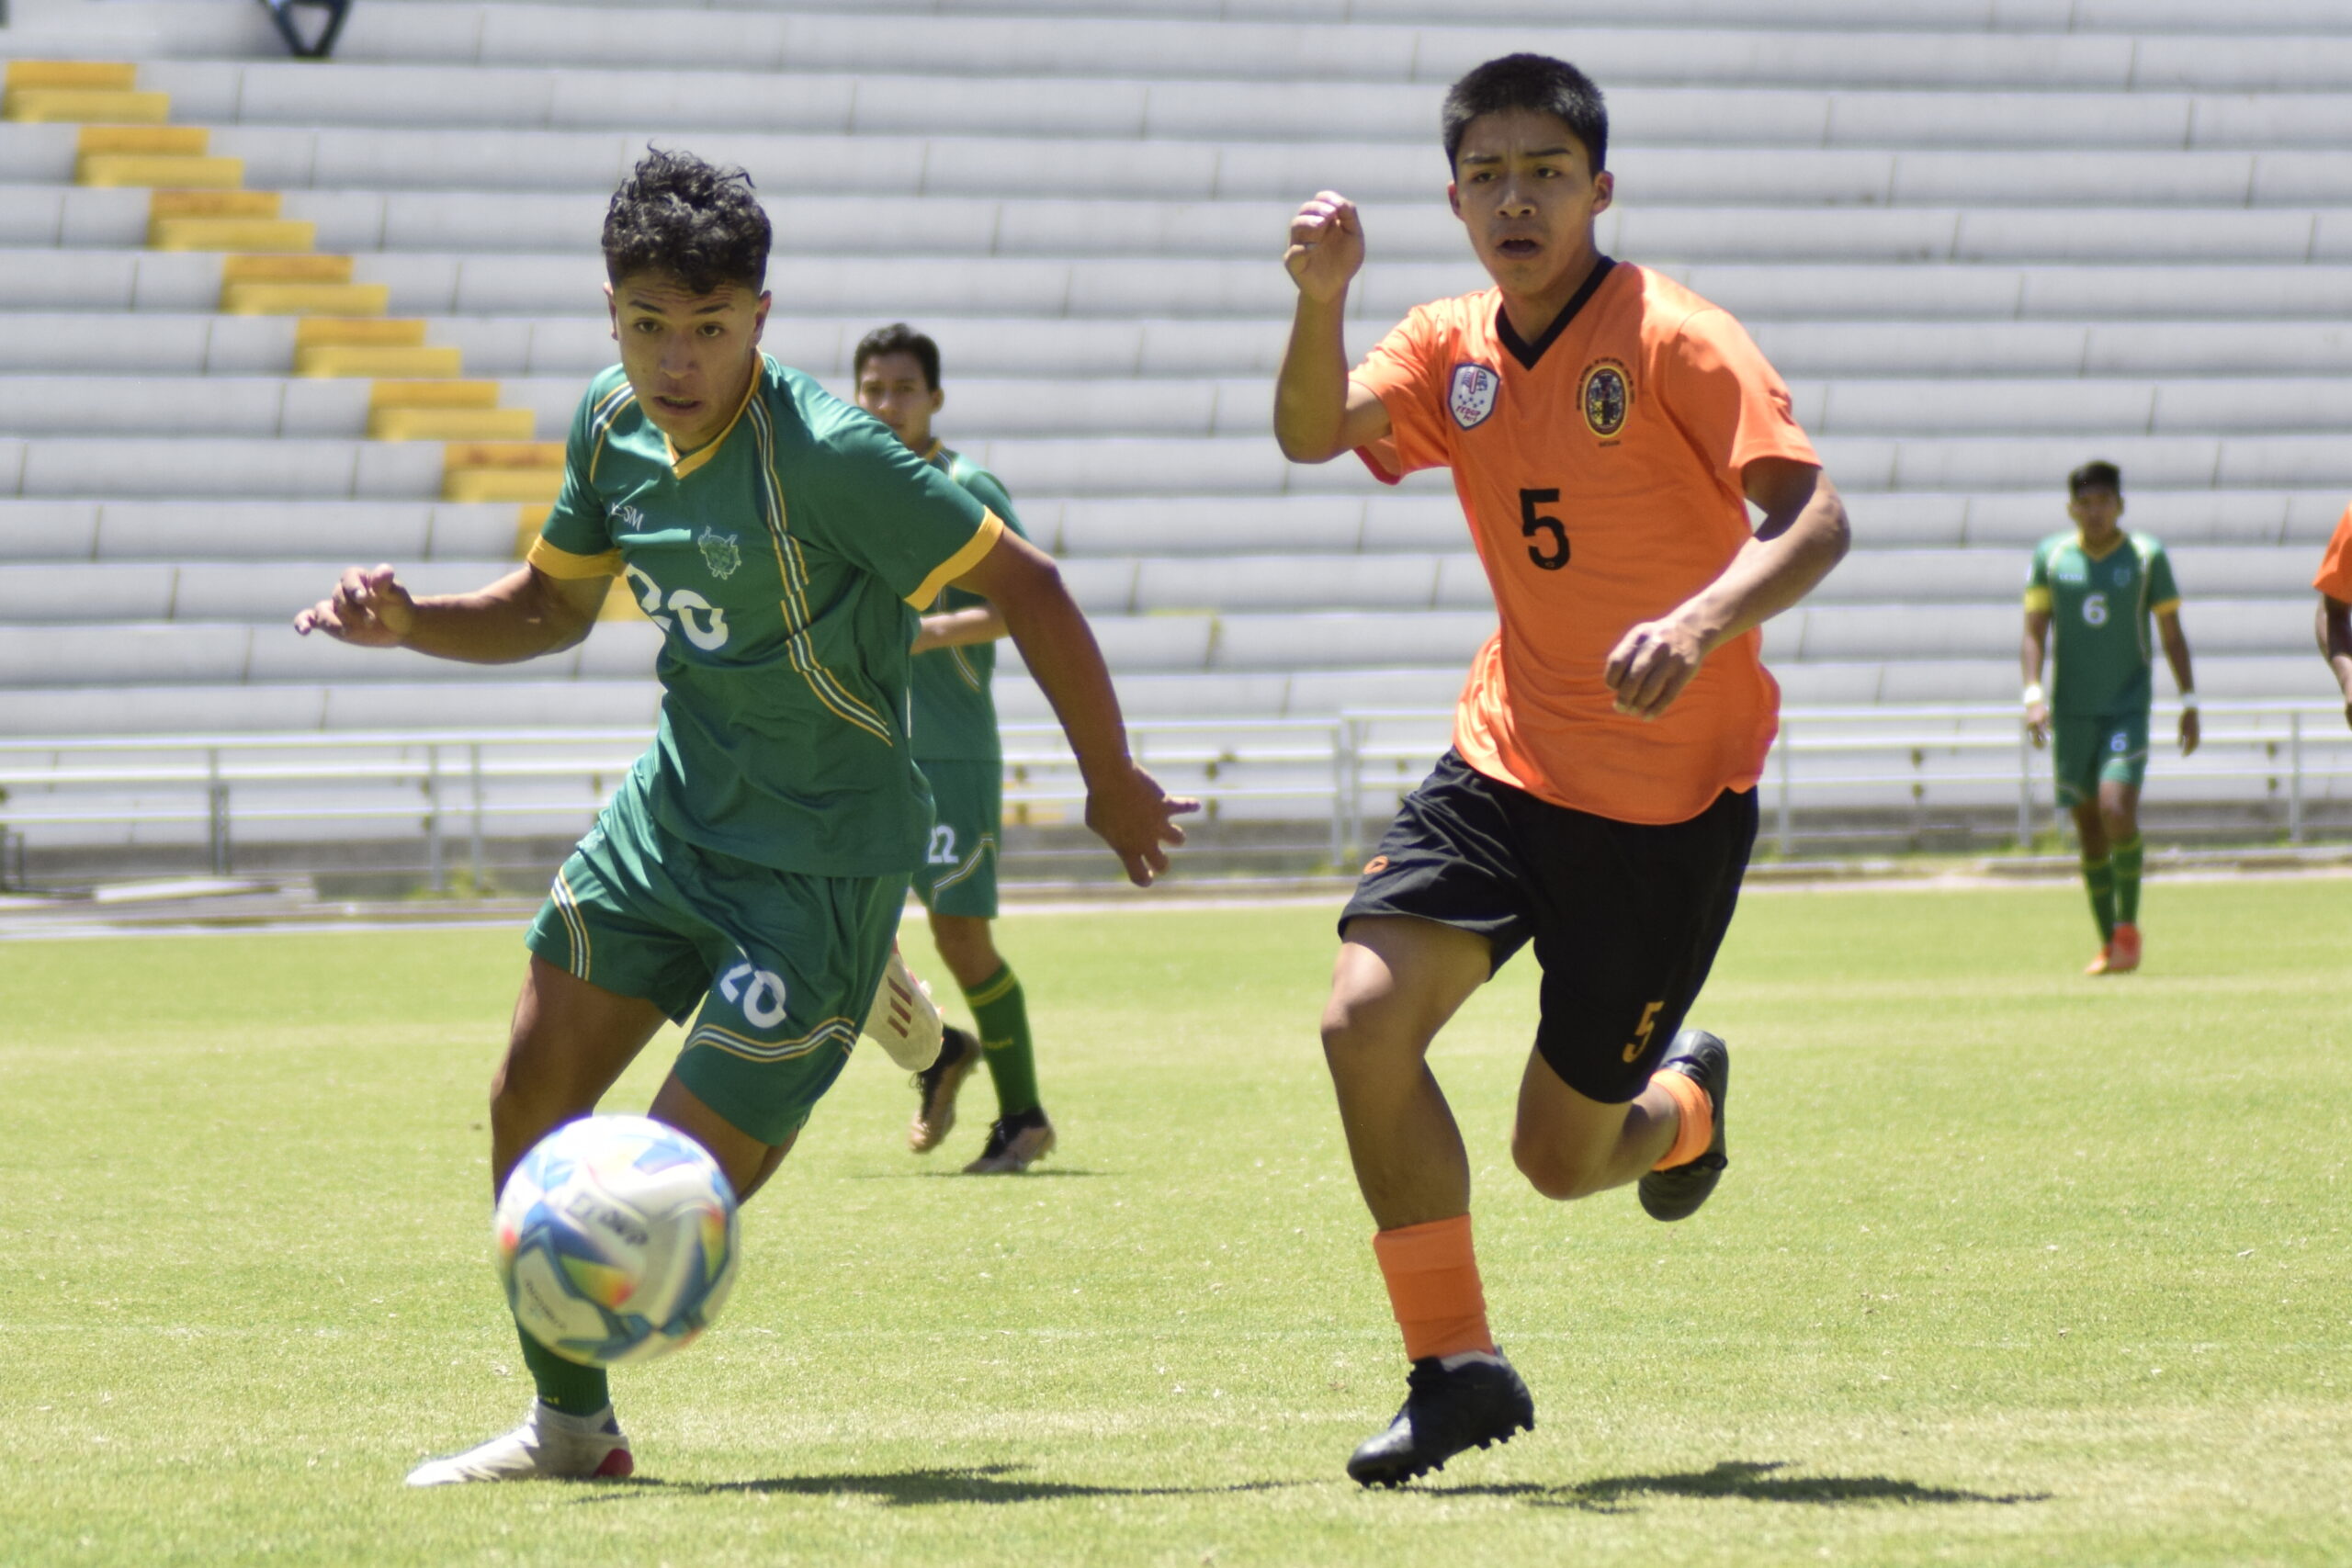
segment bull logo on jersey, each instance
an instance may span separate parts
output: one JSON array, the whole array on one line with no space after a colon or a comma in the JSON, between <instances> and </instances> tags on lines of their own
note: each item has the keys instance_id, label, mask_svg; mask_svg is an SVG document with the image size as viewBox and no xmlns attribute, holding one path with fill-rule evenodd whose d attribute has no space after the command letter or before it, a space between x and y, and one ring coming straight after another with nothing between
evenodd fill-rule
<instances>
[{"instance_id":1,"label":"bull logo on jersey","mask_svg":"<svg viewBox=\"0 0 2352 1568\"><path fill-rule=\"evenodd\" d=\"M1492 413L1498 401L1501 383L1498 373L1486 366L1473 363L1457 366L1453 372L1447 399L1449 411L1460 427L1467 431L1485 422Z\"/></svg>"},{"instance_id":2,"label":"bull logo on jersey","mask_svg":"<svg viewBox=\"0 0 2352 1568\"><path fill-rule=\"evenodd\" d=\"M1616 361L1604 359L1588 367L1583 376L1580 402L1589 430L1597 436L1607 440L1620 434L1627 420L1631 399L1630 384L1623 366Z\"/></svg>"},{"instance_id":3,"label":"bull logo on jersey","mask_svg":"<svg viewBox=\"0 0 2352 1568\"><path fill-rule=\"evenodd\" d=\"M741 563L737 535L718 535L714 529L707 527L696 540L710 574L720 581L729 578Z\"/></svg>"}]
</instances>

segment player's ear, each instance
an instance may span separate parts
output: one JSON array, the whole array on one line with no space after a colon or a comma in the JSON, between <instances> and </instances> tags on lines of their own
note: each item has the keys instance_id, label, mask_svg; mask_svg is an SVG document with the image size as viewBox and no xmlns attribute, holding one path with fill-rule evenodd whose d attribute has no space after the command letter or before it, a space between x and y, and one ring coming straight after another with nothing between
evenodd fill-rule
<instances>
[{"instance_id":1,"label":"player's ear","mask_svg":"<svg viewBox=\"0 0 2352 1568\"><path fill-rule=\"evenodd\" d=\"M1608 209L1612 203L1614 184L1613 174L1604 170L1594 177L1595 197L1591 209L1596 214Z\"/></svg>"},{"instance_id":2,"label":"player's ear","mask_svg":"<svg viewBox=\"0 0 2352 1568\"><path fill-rule=\"evenodd\" d=\"M1458 219L1463 217L1462 207L1458 183L1450 179L1445 189L1449 205L1453 215Z\"/></svg>"},{"instance_id":3,"label":"player's ear","mask_svg":"<svg viewBox=\"0 0 2352 1568\"><path fill-rule=\"evenodd\" d=\"M755 306L754 321L751 340L756 345L761 340L772 305L772 292L763 291L758 297Z\"/></svg>"},{"instance_id":4,"label":"player's ear","mask_svg":"<svg viewBox=\"0 0 2352 1568\"><path fill-rule=\"evenodd\" d=\"M614 288L609 281L602 288L607 306L608 319L611 328L611 335L614 341L618 342L617 303Z\"/></svg>"},{"instance_id":5,"label":"player's ear","mask_svg":"<svg viewBox=\"0 0 2352 1568\"><path fill-rule=\"evenodd\" d=\"M932 413L935 414L943 408L944 400L944 389L940 387L933 387L929 393L929 407Z\"/></svg>"}]
</instances>

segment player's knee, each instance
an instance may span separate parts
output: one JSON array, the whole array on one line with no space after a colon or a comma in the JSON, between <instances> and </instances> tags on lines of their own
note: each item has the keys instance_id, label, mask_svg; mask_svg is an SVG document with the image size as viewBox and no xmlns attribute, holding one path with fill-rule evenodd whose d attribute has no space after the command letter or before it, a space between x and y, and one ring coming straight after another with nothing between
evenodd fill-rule
<instances>
[{"instance_id":1,"label":"player's knee","mask_svg":"<svg viewBox=\"0 0 2352 1568\"><path fill-rule=\"evenodd\" d=\"M1522 1126L1514 1126L1510 1148L1515 1166L1538 1194L1555 1201L1567 1201L1588 1196L1597 1189L1590 1162L1575 1158L1555 1139L1535 1138Z\"/></svg>"}]
</instances>

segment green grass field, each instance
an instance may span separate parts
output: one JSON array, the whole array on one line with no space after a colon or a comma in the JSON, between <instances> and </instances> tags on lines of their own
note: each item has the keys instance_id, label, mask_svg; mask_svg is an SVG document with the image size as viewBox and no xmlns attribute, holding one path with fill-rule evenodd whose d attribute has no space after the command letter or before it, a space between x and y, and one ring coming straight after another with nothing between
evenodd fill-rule
<instances>
[{"instance_id":1,"label":"green grass field","mask_svg":"<svg viewBox=\"0 0 2352 1568\"><path fill-rule=\"evenodd\" d=\"M978 1145L990 1099L977 1078L951 1147L925 1163L904 1153L905 1080L863 1050L776 1182L746 1213L744 1272L722 1323L691 1351L616 1380L641 1472L632 1483L406 1491L410 1465L511 1426L529 1393L489 1268L482 1093L522 963L518 932L264 935L0 945L0 1561L29 1563L820 1563L2337 1564L2352 1557L2352 1320L2346 1227L2352 883L2156 885L2146 974L2086 982L2088 923L2071 890L1752 895L1698 1016L1734 1042L1733 1168L1712 1206L1680 1227L1647 1222L1627 1191L1562 1208L1533 1197L1510 1170L1504 1127L1532 1020L1533 967L1515 964L1441 1043L1436 1065L1470 1135L1486 1282L1498 1329L1536 1393L1538 1430L1400 1494L1364 1495L1340 1473L1350 1447L1394 1412L1404 1371L1324 1083L1313 1027L1332 947L1326 909L1022 917L1002 936L1028 982L1063 1153L1028 1179L945 1178ZM611 1102L640 1109L675 1042L665 1036Z\"/></svg>"}]
</instances>

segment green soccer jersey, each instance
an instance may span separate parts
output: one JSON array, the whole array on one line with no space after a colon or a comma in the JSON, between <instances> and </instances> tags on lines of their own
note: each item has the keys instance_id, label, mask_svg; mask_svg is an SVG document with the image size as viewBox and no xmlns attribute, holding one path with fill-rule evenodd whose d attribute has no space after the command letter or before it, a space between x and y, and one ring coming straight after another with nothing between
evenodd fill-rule
<instances>
[{"instance_id":1,"label":"green soccer jersey","mask_svg":"<svg viewBox=\"0 0 2352 1568\"><path fill-rule=\"evenodd\" d=\"M1001 750L990 685L996 660L996 647L992 642L933 650L913 660L912 714L914 753L919 761L1001 761ZM997 477L956 452L934 445L928 461L964 488L1014 532L1026 536ZM928 613L946 613L986 604L985 598L950 585L927 607Z\"/></svg>"},{"instance_id":2,"label":"green soccer jersey","mask_svg":"<svg viewBox=\"0 0 2352 1568\"><path fill-rule=\"evenodd\" d=\"M884 424L765 355L743 405L720 437L682 458L644 413L617 366L593 380L570 432L563 487L528 559L560 579L616 574L665 636L655 671L664 689L654 742L635 771L658 822L689 842L776 869L832 877L910 873L922 863L932 821L932 802L909 745L910 653L918 611L991 548L1002 529L982 502L905 448Z\"/></svg>"},{"instance_id":3,"label":"green soccer jersey","mask_svg":"<svg viewBox=\"0 0 2352 1568\"><path fill-rule=\"evenodd\" d=\"M2064 716L2114 716L2149 708L2153 697L2151 615L2180 603L2167 556L2156 539L2143 534L2126 534L2103 555L2092 557L2071 531L2046 538L2035 550L2025 595L2026 608L2050 613L2054 669L2049 690L2052 713Z\"/></svg>"}]
</instances>

